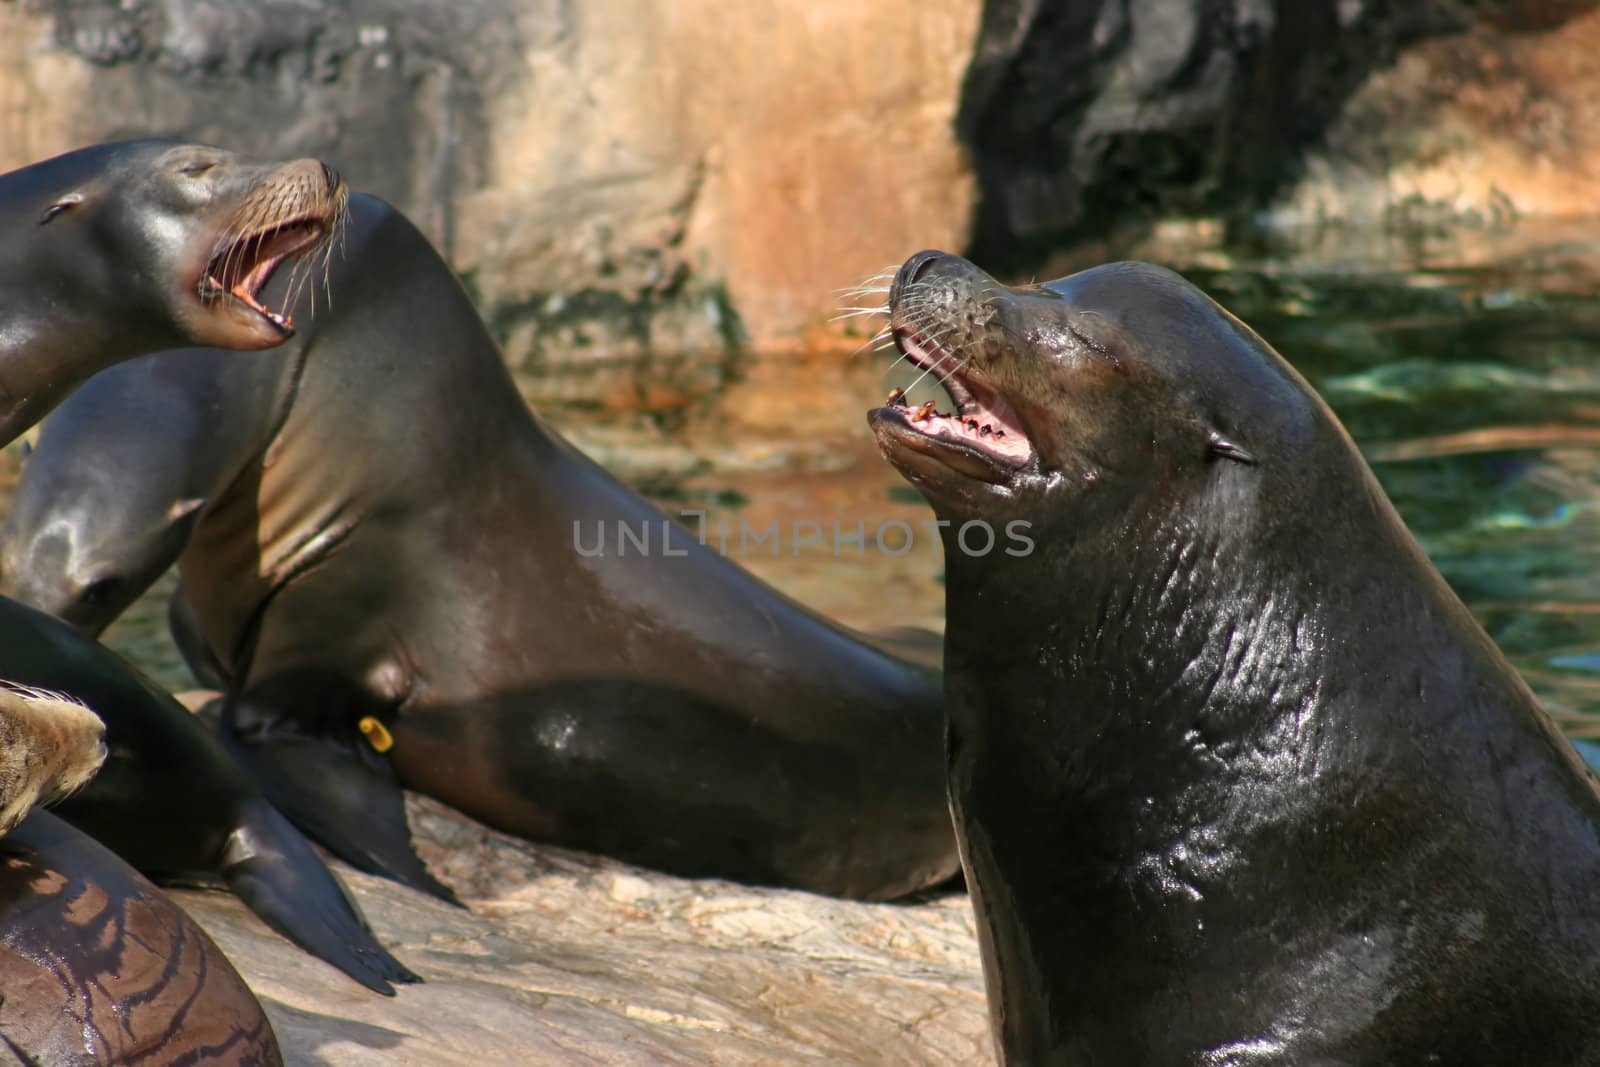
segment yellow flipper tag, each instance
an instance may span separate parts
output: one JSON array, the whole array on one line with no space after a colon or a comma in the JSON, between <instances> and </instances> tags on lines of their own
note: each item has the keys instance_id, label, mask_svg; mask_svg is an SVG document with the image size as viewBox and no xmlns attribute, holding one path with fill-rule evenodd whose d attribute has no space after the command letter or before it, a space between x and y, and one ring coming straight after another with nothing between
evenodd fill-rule
<instances>
[{"instance_id":1,"label":"yellow flipper tag","mask_svg":"<svg viewBox=\"0 0 1600 1067\"><path fill-rule=\"evenodd\" d=\"M380 720L372 716L366 716L359 721L358 727L369 743L378 753L385 753L393 747L394 739L392 735Z\"/></svg>"}]
</instances>

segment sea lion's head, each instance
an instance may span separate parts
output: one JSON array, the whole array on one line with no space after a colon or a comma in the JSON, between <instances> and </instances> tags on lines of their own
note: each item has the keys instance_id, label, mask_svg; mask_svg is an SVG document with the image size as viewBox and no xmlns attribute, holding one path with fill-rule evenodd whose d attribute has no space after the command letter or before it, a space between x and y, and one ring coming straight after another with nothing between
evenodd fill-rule
<instances>
[{"instance_id":1,"label":"sea lion's head","mask_svg":"<svg viewBox=\"0 0 1600 1067\"><path fill-rule=\"evenodd\" d=\"M317 251L327 249L343 212L347 191L336 173L319 161L256 162L220 148L167 141L136 141L93 146L0 176L0 225L6 232L0 263L0 400L0 441L9 441L94 371L125 358L166 348L204 345L249 350L273 347L293 335L290 319L259 301L261 291L281 265L294 260L309 275Z\"/></svg>"},{"instance_id":2,"label":"sea lion's head","mask_svg":"<svg viewBox=\"0 0 1600 1067\"><path fill-rule=\"evenodd\" d=\"M912 256L897 273L889 297L890 333L903 357L941 380L957 409L947 414L895 401L868 416L884 455L948 518L1024 518L1036 523L1109 521L1162 499L1161 507L1227 491L1255 491L1272 482L1293 483L1284 458L1301 455L1323 413L1311 388L1251 330L1177 274L1145 263L1112 263L1042 285L1006 287L961 257L931 251Z\"/></svg>"},{"instance_id":3,"label":"sea lion's head","mask_svg":"<svg viewBox=\"0 0 1600 1067\"><path fill-rule=\"evenodd\" d=\"M12 829L35 805L56 803L84 786L101 766L107 755L104 724L92 710L67 696L0 681L0 835Z\"/></svg>"}]
</instances>

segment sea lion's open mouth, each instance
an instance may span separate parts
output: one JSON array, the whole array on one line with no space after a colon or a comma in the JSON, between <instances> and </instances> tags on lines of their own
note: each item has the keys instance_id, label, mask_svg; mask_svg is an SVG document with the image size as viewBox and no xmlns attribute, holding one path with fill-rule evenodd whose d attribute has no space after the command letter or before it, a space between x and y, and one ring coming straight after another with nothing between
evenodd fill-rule
<instances>
[{"instance_id":1,"label":"sea lion's open mouth","mask_svg":"<svg viewBox=\"0 0 1600 1067\"><path fill-rule=\"evenodd\" d=\"M997 391L980 380L968 361L939 351L937 345L905 329L894 330L894 341L907 361L937 376L958 409L952 413L939 412L931 400L912 410L899 389L891 393L880 412L894 419L906 431L899 435L907 445L934 456L962 473L996 484L1006 481L1035 456L1033 446L1016 412Z\"/></svg>"},{"instance_id":2,"label":"sea lion's open mouth","mask_svg":"<svg viewBox=\"0 0 1600 1067\"><path fill-rule=\"evenodd\" d=\"M232 238L212 257L201 276L200 293L202 300L210 301L227 297L242 303L286 334L292 332L293 320L288 314L274 311L260 302L258 295L284 260L305 255L327 240L332 232L324 219L308 215Z\"/></svg>"}]
</instances>

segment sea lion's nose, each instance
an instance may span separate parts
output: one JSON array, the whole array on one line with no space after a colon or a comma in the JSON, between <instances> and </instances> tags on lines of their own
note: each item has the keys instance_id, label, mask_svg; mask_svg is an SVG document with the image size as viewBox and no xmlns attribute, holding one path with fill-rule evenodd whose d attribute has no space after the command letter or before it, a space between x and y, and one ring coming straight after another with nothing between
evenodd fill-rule
<instances>
[{"instance_id":1,"label":"sea lion's nose","mask_svg":"<svg viewBox=\"0 0 1600 1067\"><path fill-rule=\"evenodd\" d=\"M924 250L910 257L902 266L898 272L891 288L890 300L891 304L898 300L905 289L916 283L931 265L941 259L946 258L947 254L937 250Z\"/></svg>"}]
</instances>

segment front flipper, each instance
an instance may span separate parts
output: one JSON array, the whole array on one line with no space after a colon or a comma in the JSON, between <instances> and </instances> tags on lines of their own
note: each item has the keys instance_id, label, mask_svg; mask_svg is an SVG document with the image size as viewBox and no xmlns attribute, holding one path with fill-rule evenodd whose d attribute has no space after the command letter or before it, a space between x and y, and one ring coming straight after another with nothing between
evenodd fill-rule
<instances>
[{"instance_id":1,"label":"front flipper","mask_svg":"<svg viewBox=\"0 0 1600 1067\"><path fill-rule=\"evenodd\" d=\"M410 980L411 974L384 950L334 877L296 829L270 808L261 791L203 722L119 658L59 620L0 597L0 677L34 686L70 692L96 710L104 721L110 752L103 767L82 790L60 802L55 812L106 845L154 881L216 884L220 875L271 927L371 988L392 993L383 982Z\"/></svg>"},{"instance_id":2,"label":"front flipper","mask_svg":"<svg viewBox=\"0 0 1600 1067\"><path fill-rule=\"evenodd\" d=\"M228 703L223 712L222 737L275 806L312 838L357 869L389 878L461 907L455 893L431 875L413 849L401 790L392 765L364 742L302 733L292 725L275 719L248 698Z\"/></svg>"},{"instance_id":3,"label":"front flipper","mask_svg":"<svg viewBox=\"0 0 1600 1067\"><path fill-rule=\"evenodd\" d=\"M228 840L222 859L222 874L230 888L272 928L300 947L332 964L368 988L386 995L395 994L390 983L414 983L422 980L379 945L343 884L317 857L298 830L268 804L261 803L246 811ZM366 937L352 936L351 927L359 927Z\"/></svg>"}]
</instances>

